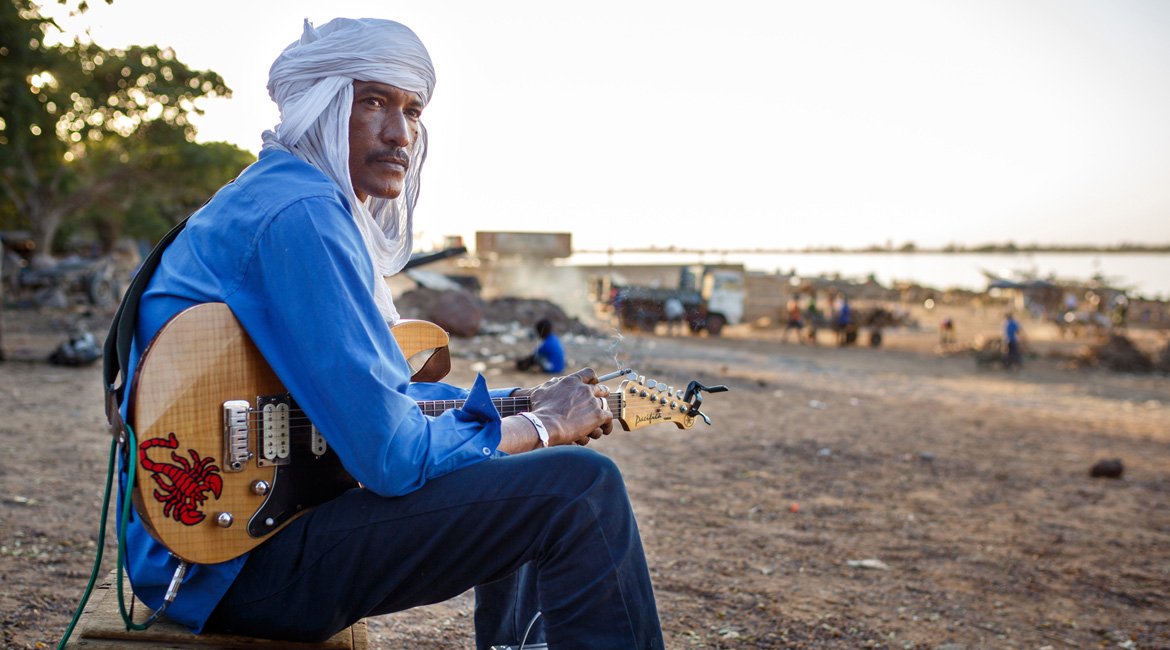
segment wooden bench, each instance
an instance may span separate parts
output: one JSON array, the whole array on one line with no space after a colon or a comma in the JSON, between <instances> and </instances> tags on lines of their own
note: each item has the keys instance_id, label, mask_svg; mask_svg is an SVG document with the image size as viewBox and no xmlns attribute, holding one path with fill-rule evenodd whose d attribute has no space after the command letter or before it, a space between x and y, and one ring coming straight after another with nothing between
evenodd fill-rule
<instances>
[{"instance_id":1,"label":"wooden bench","mask_svg":"<svg viewBox=\"0 0 1170 650\"><path fill-rule=\"evenodd\" d=\"M249 649L274 650L368 650L366 623L362 620L323 643L299 643L261 639L232 635L206 633L197 635L164 617L145 631L127 630L119 612L118 599L113 589L116 579L116 571L111 571L102 584L95 588L71 638L65 646L66 650L126 650L152 648L203 650L244 650ZM136 599L133 610L133 620L141 625L153 611ZM124 583L125 602L130 603L131 594L129 582Z\"/></svg>"}]
</instances>

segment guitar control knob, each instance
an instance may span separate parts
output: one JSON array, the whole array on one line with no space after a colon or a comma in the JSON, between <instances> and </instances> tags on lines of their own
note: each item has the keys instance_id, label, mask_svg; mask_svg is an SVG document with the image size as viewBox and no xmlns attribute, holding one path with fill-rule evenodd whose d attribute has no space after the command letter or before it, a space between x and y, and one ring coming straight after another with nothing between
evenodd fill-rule
<instances>
[{"instance_id":1,"label":"guitar control knob","mask_svg":"<svg viewBox=\"0 0 1170 650\"><path fill-rule=\"evenodd\" d=\"M250 489L253 494L261 496L267 495L270 490L270 485L266 481L260 480L252 482Z\"/></svg>"},{"instance_id":2,"label":"guitar control knob","mask_svg":"<svg viewBox=\"0 0 1170 650\"><path fill-rule=\"evenodd\" d=\"M216 520L217 525L222 528L229 528L233 524L234 518L230 513L226 512L222 512L217 515Z\"/></svg>"}]
</instances>

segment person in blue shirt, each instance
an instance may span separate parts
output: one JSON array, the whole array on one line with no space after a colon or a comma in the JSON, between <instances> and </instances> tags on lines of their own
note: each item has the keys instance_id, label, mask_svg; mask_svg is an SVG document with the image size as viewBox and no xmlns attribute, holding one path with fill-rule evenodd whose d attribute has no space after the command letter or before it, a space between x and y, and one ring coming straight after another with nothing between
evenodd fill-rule
<instances>
[{"instance_id":1,"label":"person in blue shirt","mask_svg":"<svg viewBox=\"0 0 1170 650\"><path fill-rule=\"evenodd\" d=\"M586 369L531 388L488 391L482 376L471 389L410 382L411 371L388 327L399 317L384 278L400 270L411 255L412 216L428 139L420 118L433 90L434 74L428 53L413 31L393 21L336 19L318 28L305 21L304 35L281 53L270 70L268 91L280 109L281 122L265 134L259 159L192 216L162 256L139 304L127 386L145 346L171 317L198 303L225 302L275 373L361 486L309 511L246 554L223 563L195 565L186 575L166 616L190 628L297 641L323 641L362 618L442 601L476 587L476 647L543 642L554 648L663 648L663 641L641 540L620 473L611 461L583 446L611 432L614 424L593 370ZM134 514L119 523L127 535L126 571L138 597L156 610L179 563ZM435 417L422 415L416 400L466 399L466 405ZM526 397L531 412L501 418L490 397ZM485 163L484 172L506 180L507 172ZM121 415L134 424L123 401Z\"/></svg>"},{"instance_id":2,"label":"person in blue shirt","mask_svg":"<svg viewBox=\"0 0 1170 650\"><path fill-rule=\"evenodd\" d=\"M850 343L849 334L851 330L852 318L852 311L847 297L842 296L841 301L841 305L837 317L835 325L837 330L839 345L846 345Z\"/></svg>"},{"instance_id":3,"label":"person in blue shirt","mask_svg":"<svg viewBox=\"0 0 1170 650\"><path fill-rule=\"evenodd\" d=\"M535 368L546 373L553 374L565 371L565 353L560 340L555 333L552 322L546 318L542 318L535 324L534 329L537 336L541 341L534 353L517 361L517 369L524 371Z\"/></svg>"},{"instance_id":4,"label":"person in blue shirt","mask_svg":"<svg viewBox=\"0 0 1170 650\"><path fill-rule=\"evenodd\" d=\"M1015 319L1012 312L1006 312L1003 325L1004 361L1004 368L1017 370L1022 367L1022 354L1021 350L1022 330L1019 324Z\"/></svg>"}]
</instances>

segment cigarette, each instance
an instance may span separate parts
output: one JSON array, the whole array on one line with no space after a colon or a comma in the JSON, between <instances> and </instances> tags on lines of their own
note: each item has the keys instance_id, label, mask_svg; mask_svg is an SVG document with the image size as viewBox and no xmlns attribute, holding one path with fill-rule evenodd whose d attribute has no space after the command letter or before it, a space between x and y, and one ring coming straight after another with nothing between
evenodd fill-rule
<instances>
[{"instance_id":1,"label":"cigarette","mask_svg":"<svg viewBox=\"0 0 1170 650\"><path fill-rule=\"evenodd\" d=\"M634 372L629 368L625 369L619 370L597 378L597 382L602 382L610 380Z\"/></svg>"}]
</instances>

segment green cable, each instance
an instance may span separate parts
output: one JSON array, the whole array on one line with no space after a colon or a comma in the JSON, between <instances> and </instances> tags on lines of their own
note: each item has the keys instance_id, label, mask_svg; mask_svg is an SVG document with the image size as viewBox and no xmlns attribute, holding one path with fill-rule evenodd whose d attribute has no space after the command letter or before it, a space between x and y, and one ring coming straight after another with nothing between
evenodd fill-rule
<instances>
[{"instance_id":1,"label":"green cable","mask_svg":"<svg viewBox=\"0 0 1170 650\"><path fill-rule=\"evenodd\" d=\"M123 564L126 530L128 526L132 496L132 489L134 485L137 463L131 458L127 463L128 469L127 487L123 499L121 520L125 524L120 528L118 536L117 575L118 598L120 614L128 630L146 630L150 625L134 623L127 610L122 587L123 579ZM137 449L135 433L130 425L125 424L126 439L130 449Z\"/></svg>"},{"instance_id":2,"label":"green cable","mask_svg":"<svg viewBox=\"0 0 1170 650\"><path fill-rule=\"evenodd\" d=\"M108 512L109 500L114 472L118 445L116 437L111 444L110 457L100 522L96 557L90 579L80 603L63 637L58 645L56 650L62 650L73 632L89 599L98 576L103 555L106 525Z\"/></svg>"},{"instance_id":3,"label":"green cable","mask_svg":"<svg viewBox=\"0 0 1170 650\"><path fill-rule=\"evenodd\" d=\"M89 581L80 603L63 637L57 646L57 650L62 650L74 631L94 588L98 577L103 556L109 505L119 443L116 438L112 441L100 522L96 556ZM124 622L128 629L143 630L149 626L136 624L132 620L126 608L122 586L123 578L123 563L126 526L122 526L118 536L117 571L117 588L120 613ZM126 489L122 505L122 521L128 521L130 507L132 500L132 489ZM132 486L135 478L137 462L127 462L128 470L127 486ZM136 440L132 428L126 424L127 440L131 449L136 447Z\"/></svg>"}]
</instances>

